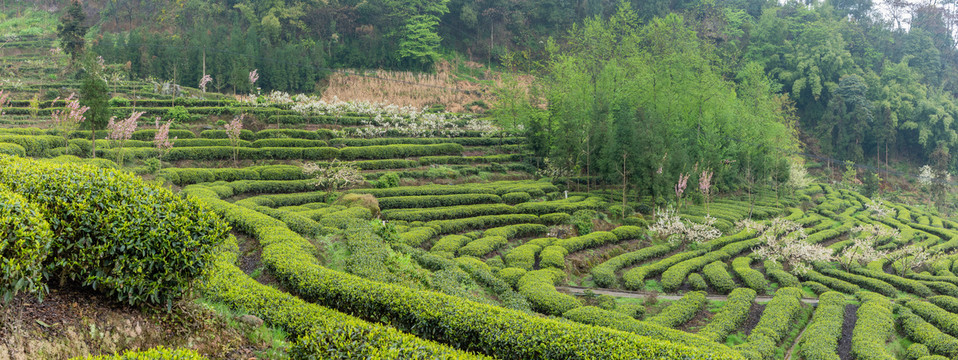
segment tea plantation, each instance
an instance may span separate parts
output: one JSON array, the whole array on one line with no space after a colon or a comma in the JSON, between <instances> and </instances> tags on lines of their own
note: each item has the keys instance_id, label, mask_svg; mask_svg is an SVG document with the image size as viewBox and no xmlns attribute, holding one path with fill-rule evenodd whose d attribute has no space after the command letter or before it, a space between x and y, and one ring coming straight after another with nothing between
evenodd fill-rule
<instances>
[{"instance_id":1,"label":"tea plantation","mask_svg":"<svg viewBox=\"0 0 958 360\"><path fill-rule=\"evenodd\" d=\"M43 295L51 283L71 282L136 306L167 306L189 290L286 331L293 359L780 359L934 359L958 357L958 223L923 208L874 200L841 185L814 184L790 193L762 187L753 193L722 194L708 203L680 205L676 214L658 211L651 197L633 198L623 204L616 189L588 191L582 180L538 176L521 135L498 132L489 119L477 116L354 103L331 104L277 93L242 99L138 81L122 81L112 90L111 111L119 119L144 111L129 141L108 141L108 132L52 129L50 115L63 110L78 82L26 78L22 83L0 86L10 97L0 120L0 292L6 300L19 293ZM356 167L364 180L321 189L303 163L340 164ZM46 75L49 40L23 38L20 54L7 57ZM200 357L187 349L152 349L137 358ZM168 151L155 147L158 126L174 119ZM238 118L246 127L232 140L227 126Z\"/></svg>"}]
</instances>

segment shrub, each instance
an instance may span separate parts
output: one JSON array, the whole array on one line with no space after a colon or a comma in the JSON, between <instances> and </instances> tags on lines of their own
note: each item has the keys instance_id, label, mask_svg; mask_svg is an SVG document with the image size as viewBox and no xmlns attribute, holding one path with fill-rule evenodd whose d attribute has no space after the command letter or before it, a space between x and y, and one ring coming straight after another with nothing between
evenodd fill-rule
<instances>
[{"instance_id":1,"label":"shrub","mask_svg":"<svg viewBox=\"0 0 958 360\"><path fill-rule=\"evenodd\" d=\"M702 255L705 251L690 251L680 253L658 261L653 263L635 267L629 270L623 274L623 280L627 289L634 290L644 287L646 277L660 273L666 270L672 266L683 261Z\"/></svg>"},{"instance_id":2,"label":"shrub","mask_svg":"<svg viewBox=\"0 0 958 360\"><path fill-rule=\"evenodd\" d=\"M341 149L341 158L345 160L370 159L380 159L401 158L435 155L458 155L462 153L463 149L462 145L456 144L413 145L399 144L401 145L368 146L364 147L349 147Z\"/></svg>"},{"instance_id":3,"label":"shrub","mask_svg":"<svg viewBox=\"0 0 958 360\"><path fill-rule=\"evenodd\" d=\"M413 209L406 211L397 213L411 212L415 213L423 208L428 208L448 206L491 204L501 203L501 199L498 195L492 194L455 194L453 195L437 195L384 197L380 198L380 203L384 209ZM503 206L502 209L510 209L512 208Z\"/></svg>"},{"instance_id":4,"label":"shrub","mask_svg":"<svg viewBox=\"0 0 958 360\"><path fill-rule=\"evenodd\" d=\"M899 317L902 331L907 337L919 343L925 344L931 352L945 355L951 358L958 356L958 339L941 331L935 326L927 322L920 317L914 314L908 309L902 309L899 313ZM909 301L908 306L913 309L912 304L918 301ZM937 320L933 316L928 319Z\"/></svg>"},{"instance_id":5,"label":"shrub","mask_svg":"<svg viewBox=\"0 0 958 360\"><path fill-rule=\"evenodd\" d=\"M418 221L445 220L478 216L491 215L512 214L516 210L511 206L503 204L479 204L477 205L466 205L442 207L407 209L391 209L383 211L383 218L389 220Z\"/></svg>"},{"instance_id":6,"label":"shrub","mask_svg":"<svg viewBox=\"0 0 958 360\"><path fill-rule=\"evenodd\" d=\"M408 231L403 233L399 235L402 242L411 246L418 246L435 236L436 236L436 230L432 228L428 227L420 227Z\"/></svg>"},{"instance_id":7,"label":"shrub","mask_svg":"<svg viewBox=\"0 0 958 360\"><path fill-rule=\"evenodd\" d=\"M43 217L41 210L35 205L30 203L23 197L10 191L0 183L0 305L7 303L19 292L25 292L38 295L42 298L46 291L43 273L43 265L50 251L50 244L54 237L50 225Z\"/></svg>"},{"instance_id":8,"label":"shrub","mask_svg":"<svg viewBox=\"0 0 958 360\"><path fill-rule=\"evenodd\" d=\"M832 290L826 286L818 282L812 281L807 281L802 283L803 286L807 287L814 293L818 295L823 294Z\"/></svg>"},{"instance_id":9,"label":"shrub","mask_svg":"<svg viewBox=\"0 0 958 360\"><path fill-rule=\"evenodd\" d=\"M647 320L648 322L669 328L678 326L692 319L698 312L702 310L706 302L706 292L698 291L687 292L680 300L674 302L659 313Z\"/></svg>"},{"instance_id":10,"label":"shrub","mask_svg":"<svg viewBox=\"0 0 958 360\"><path fill-rule=\"evenodd\" d=\"M458 235L448 235L439 239L433 246L430 251L444 257L450 258L454 257L457 251L465 244L472 240L464 236Z\"/></svg>"},{"instance_id":11,"label":"shrub","mask_svg":"<svg viewBox=\"0 0 958 360\"><path fill-rule=\"evenodd\" d=\"M73 358L73 360L151 360L155 359L176 360L205 360L206 358L191 350L187 349L168 349L162 346L146 350L127 350L121 354L90 356Z\"/></svg>"},{"instance_id":12,"label":"shrub","mask_svg":"<svg viewBox=\"0 0 958 360\"><path fill-rule=\"evenodd\" d=\"M930 351L929 351L928 347L923 344L918 343L914 343L908 347L906 351L905 359L910 360L916 360L930 355Z\"/></svg>"},{"instance_id":13,"label":"shrub","mask_svg":"<svg viewBox=\"0 0 958 360\"><path fill-rule=\"evenodd\" d=\"M697 335L678 330L660 326L648 321L637 321L631 316L590 306L573 309L564 313L563 317L576 322L605 327L649 337L656 339L668 339L673 342L690 346L709 352L713 351L717 353L722 352L723 346Z\"/></svg>"},{"instance_id":14,"label":"shrub","mask_svg":"<svg viewBox=\"0 0 958 360\"><path fill-rule=\"evenodd\" d=\"M24 147L16 144L10 143L0 143L0 154L12 155L17 156L22 156L20 157L26 156L26 151Z\"/></svg>"},{"instance_id":15,"label":"shrub","mask_svg":"<svg viewBox=\"0 0 958 360\"><path fill-rule=\"evenodd\" d=\"M527 298L533 306L534 310L551 315L561 315L565 312L575 308L581 306L578 300L568 295L560 293L555 289L554 284L565 277L564 272L553 269L542 269L528 272L520 278L517 284L519 293Z\"/></svg>"},{"instance_id":16,"label":"shrub","mask_svg":"<svg viewBox=\"0 0 958 360\"><path fill-rule=\"evenodd\" d=\"M892 302L887 298L879 294L863 291L855 294L862 303L857 312L858 319L852 335L852 352L857 359L866 360L894 360L895 356L889 353L885 346L887 340L894 332L895 322L892 312Z\"/></svg>"},{"instance_id":17,"label":"shrub","mask_svg":"<svg viewBox=\"0 0 958 360\"><path fill-rule=\"evenodd\" d=\"M726 294L730 292L736 288L734 280L728 272L726 266L726 264L721 261L716 261L706 265L703 269L703 275L712 287L721 293Z\"/></svg>"},{"instance_id":18,"label":"shrub","mask_svg":"<svg viewBox=\"0 0 958 360\"><path fill-rule=\"evenodd\" d=\"M540 255L540 268L548 268L565 269L565 256L568 255L568 250L561 246L552 245L544 248Z\"/></svg>"},{"instance_id":19,"label":"shrub","mask_svg":"<svg viewBox=\"0 0 958 360\"><path fill-rule=\"evenodd\" d=\"M767 286L767 282L762 273L756 270L752 269L750 265L752 260L750 257L743 257L736 257L732 262L732 269L745 285L757 291L764 291Z\"/></svg>"},{"instance_id":20,"label":"shrub","mask_svg":"<svg viewBox=\"0 0 958 360\"><path fill-rule=\"evenodd\" d=\"M512 286L516 287L520 278L526 274L527 270L521 268L510 267L499 270L498 275L499 277Z\"/></svg>"},{"instance_id":21,"label":"shrub","mask_svg":"<svg viewBox=\"0 0 958 360\"><path fill-rule=\"evenodd\" d=\"M616 307L615 311L622 314L635 319L640 319L644 316L646 312L646 308L640 304L632 303L628 303L624 304L621 304Z\"/></svg>"},{"instance_id":22,"label":"shrub","mask_svg":"<svg viewBox=\"0 0 958 360\"><path fill-rule=\"evenodd\" d=\"M708 289L708 285L703 277L698 273L692 273L688 275L687 280L690 286L693 290L700 291L704 291Z\"/></svg>"},{"instance_id":23,"label":"shrub","mask_svg":"<svg viewBox=\"0 0 958 360\"><path fill-rule=\"evenodd\" d=\"M753 302L757 294L756 291L748 288L735 288L728 296L725 304L719 313L715 315L709 324L700 330L698 334L716 342L723 342L728 334L739 328L748 316Z\"/></svg>"},{"instance_id":24,"label":"shrub","mask_svg":"<svg viewBox=\"0 0 958 360\"><path fill-rule=\"evenodd\" d=\"M503 201L508 204L513 205L530 201L532 197L528 193L522 192L514 192L508 193L502 196Z\"/></svg>"},{"instance_id":25,"label":"shrub","mask_svg":"<svg viewBox=\"0 0 958 360\"><path fill-rule=\"evenodd\" d=\"M398 175L390 172L382 176L376 181L375 186L378 188L391 188L395 187L399 185L400 179Z\"/></svg>"},{"instance_id":26,"label":"shrub","mask_svg":"<svg viewBox=\"0 0 958 360\"><path fill-rule=\"evenodd\" d=\"M657 256L664 255L670 251L670 247L666 245L655 245L631 252L619 255L602 263L591 270L591 273L596 284L602 287L612 287L618 283L615 272L623 268Z\"/></svg>"},{"instance_id":27,"label":"shrub","mask_svg":"<svg viewBox=\"0 0 958 360\"><path fill-rule=\"evenodd\" d=\"M855 284L866 289L880 293L886 296L893 297L897 295L897 291L895 287L883 281L864 276L848 273L840 270L827 268L819 269L823 274Z\"/></svg>"},{"instance_id":28,"label":"shrub","mask_svg":"<svg viewBox=\"0 0 958 360\"><path fill-rule=\"evenodd\" d=\"M958 333L958 315L954 314L931 303L922 301L908 301L905 305L915 313L934 325L935 327L952 336Z\"/></svg>"},{"instance_id":29,"label":"shrub","mask_svg":"<svg viewBox=\"0 0 958 360\"><path fill-rule=\"evenodd\" d=\"M800 276L810 281L822 284L828 288L848 294L854 294L861 290L859 286L846 281L823 275L813 270L810 270Z\"/></svg>"},{"instance_id":30,"label":"shrub","mask_svg":"<svg viewBox=\"0 0 958 360\"><path fill-rule=\"evenodd\" d=\"M751 359L767 359L771 358L779 342L786 335L801 307L801 290L796 288L781 288L776 292L774 297L766 306L758 323L748 336L745 343L736 346L732 349L738 350L745 357Z\"/></svg>"},{"instance_id":31,"label":"shrub","mask_svg":"<svg viewBox=\"0 0 958 360\"><path fill-rule=\"evenodd\" d=\"M134 304L145 303L170 304L188 289L193 278L201 273L210 260L214 246L226 235L228 228L220 219L192 200L178 196L157 183L148 183L129 173L77 164L55 164L9 157L0 157L0 181L41 208L55 233L51 248L51 272L63 279L77 280L84 286L95 286L118 300Z\"/></svg>"},{"instance_id":32,"label":"shrub","mask_svg":"<svg viewBox=\"0 0 958 360\"><path fill-rule=\"evenodd\" d=\"M499 236L488 236L471 241L459 249L459 254L462 255L481 257L506 245L508 241L505 237Z\"/></svg>"},{"instance_id":33,"label":"shrub","mask_svg":"<svg viewBox=\"0 0 958 360\"><path fill-rule=\"evenodd\" d=\"M540 218L544 224L549 225L559 225L568 223L571 219L571 215L564 213L553 213L549 214L541 215Z\"/></svg>"},{"instance_id":34,"label":"shrub","mask_svg":"<svg viewBox=\"0 0 958 360\"><path fill-rule=\"evenodd\" d=\"M813 316L810 325L805 329L805 334L802 338L803 343L801 347L802 357L808 360L835 360L839 359L837 352L838 342L842 334L842 326L844 321L845 305L845 296L837 292L826 292L820 296L818 305Z\"/></svg>"}]
</instances>

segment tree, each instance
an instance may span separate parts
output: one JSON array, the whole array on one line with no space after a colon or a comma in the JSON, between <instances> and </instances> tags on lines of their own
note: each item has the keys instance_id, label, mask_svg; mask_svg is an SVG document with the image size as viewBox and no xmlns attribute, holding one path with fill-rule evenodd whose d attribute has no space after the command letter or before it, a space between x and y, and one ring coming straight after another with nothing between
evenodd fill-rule
<instances>
[{"instance_id":1,"label":"tree","mask_svg":"<svg viewBox=\"0 0 958 360\"><path fill-rule=\"evenodd\" d=\"M92 152L91 157L96 158L96 131L104 129L107 124L111 114L109 102L109 89L107 83L100 75L101 70L95 60L89 55L83 70L84 74L80 89L80 95L79 104L88 108L86 120L82 127L87 130L91 130Z\"/></svg>"},{"instance_id":2,"label":"tree","mask_svg":"<svg viewBox=\"0 0 958 360\"><path fill-rule=\"evenodd\" d=\"M51 125L65 140L64 146L69 147L69 137L72 132L76 130L85 119L84 115L89 109L89 107L81 107L78 100L74 99L76 94L72 93L66 100L65 98L66 103L63 109L59 109L51 111ZM54 100L55 104L59 99L59 97Z\"/></svg>"},{"instance_id":3,"label":"tree","mask_svg":"<svg viewBox=\"0 0 958 360\"><path fill-rule=\"evenodd\" d=\"M243 125L243 120L246 114L241 114L233 118L233 120L225 125L227 135L230 141L233 152L233 159L234 165L237 163L238 145L242 131Z\"/></svg>"},{"instance_id":4,"label":"tree","mask_svg":"<svg viewBox=\"0 0 958 360\"><path fill-rule=\"evenodd\" d=\"M110 117L107 127L109 131L108 139L110 139L115 145L111 147L116 151L116 164L122 167L123 165L123 153L125 142L131 139L133 134L137 127L137 122L145 112L134 112L127 118L120 121L115 121L116 117Z\"/></svg>"},{"instance_id":5,"label":"tree","mask_svg":"<svg viewBox=\"0 0 958 360\"><path fill-rule=\"evenodd\" d=\"M329 197L339 189L364 182L365 180L360 170L353 164L334 159L333 161L327 164L308 163L303 166L303 170L305 174L313 176L316 186L325 192L327 190Z\"/></svg>"},{"instance_id":6,"label":"tree","mask_svg":"<svg viewBox=\"0 0 958 360\"><path fill-rule=\"evenodd\" d=\"M60 18L60 24L58 25L57 32L62 48L71 56L71 65L82 55L85 44L85 36L88 30L83 24L86 18L82 8L82 4L80 0L71 0L71 4Z\"/></svg>"}]
</instances>

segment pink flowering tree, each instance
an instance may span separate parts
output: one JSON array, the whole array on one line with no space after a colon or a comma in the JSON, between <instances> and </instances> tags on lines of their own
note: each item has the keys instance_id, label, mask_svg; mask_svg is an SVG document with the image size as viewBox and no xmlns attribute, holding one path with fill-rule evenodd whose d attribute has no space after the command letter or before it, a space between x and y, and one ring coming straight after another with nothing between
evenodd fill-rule
<instances>
[{"instance_id":1,"label":"pink flowering tree","mask_svg":"<svg viewBox=\"0 0 958 360\"><path fill-rule=\"evenodd\" d=\"M253 69L249 74L249 81L251 86L250 91L252 92L255 88L255 84L259 78L258 69Z\"/></svg>"},{"instance_id":2,"label":"pink flowering tree","mask_svg":"<svg viewBox=\"0 0 958 360\"><path fill-rule=\"evenodd\" d=\"M111 141L116 152L116 163L122 167L123 161L123 153L125 142L132 138L133 133L137 127L137 122L145 112L133 112L129 117L121 121L117 121L115 116L110 118L107 127L109 133L107 139Z\"/></svg>"},{"instance_id":3,"label":"pink flowering tree","mask_svg":"<svg viewBox=\"0 0 958 360\"><path fill-rule=\"evenodd\" d=\"M233 150L233 159L235 165L237 161L238 149L238 144L243 126L243 120L246 114L241 114L241 115L234 117L232 121L225 125L227 135L231 143Z\"/></svg>"},{"instance_id":4,"label":"pink flowering tree","mask_svg":"<svg viewBox=\"0 0 958 360\"><path fill-rule=\"evenodd\" d=\"M161 158L173 148L173 141L177 140L177 136L171 139L169 137L169 131L173 120L168 121L162 125L159 124L160 118L156 116L155 121L156 133L153 142L158 154L158 158Z\"/></svg>"},{"instance_id":5,"label":"pink flowering tree","mask_svg":"<svg viewBox=\"0 0 958 360\"><path fill-rule=\"evenodd\" d=\"M3 110L9 102L9 93L7 93L2 90L0 90L0 115L4 114Z\"/></svg>"},{"instance_id":6,"label":"pink flowering tree","mask_svg":"<svg viewBox=\"0 0 958 360\"><path fill-rule=\"evenodd\" d=\"M86 106L80 106L79 101L75 98L75 94L71 94L66 100L66 105L61 109L55 110L51 112L52 128L64 137L65 146L69 148L69 135L78 128L85 119L84 113L90 109ZM56 103L59 99L59 97L53 101Z\"/></svg>"},{"instance_id":7,"label":"pink flowering tree","mask_svg":"<svg viewBox=\"0 0 958 360\"><path fill-rule=\"evenodd\" d=\"M690 176L689 174L680 174L679 179L674 188L677 199L678 206L681 207L682 203L682 197L687 186L687 183Z\"/></svg>"},{"instance_id":8,"label":"pink flowering tree","mask_svg":"<svg viewBox=\"0 0 958 360\"><path fill-rule=\"evenodd\" d=\"M710 170L703 170L700 176L699 181L699 191L703 194L706 208L707 216L709 213L709 201L711 193L711 189L712 185L711 181L714 173Z\"/></svg>"},{"instance_id":9,"label":"pink flowering tree","mask_svg":"<svg viewBox=\"0 0 958 360\"><path fill-rule=\"evenodd\" d=\"M210 75L206 74L202 78L199 83L199 87L201 88L203 92L206 92L207 86L211 81L212 83L212 78Z\"/></svg>"}]
</instances>

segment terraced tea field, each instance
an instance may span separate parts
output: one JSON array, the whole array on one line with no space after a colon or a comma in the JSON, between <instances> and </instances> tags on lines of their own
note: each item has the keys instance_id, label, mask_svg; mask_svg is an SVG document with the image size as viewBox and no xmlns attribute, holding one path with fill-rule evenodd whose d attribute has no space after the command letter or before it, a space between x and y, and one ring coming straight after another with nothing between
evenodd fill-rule
<instances>
[{"instance_id":1,"label":"terraced tea field","mask_svg":"<svg viewBox=\"0 0 958 360\"><path fill-rule=\"evenodd\" d=\"M711 359L930 359L958 357L958 223L913 206L876 202L850 190L819 183L785 196L762 190L752 202L743 195L724 195L706 205L680 206L678 217L685 225L712 223L718 235L700 241L663 233L651 198L632 199L627 205L646 214L624 213L617 190L581 191L588 186L554 182L538 176L520 135L499 133L489 120L476 116L350 103L329 103L278 94L243 100L184 88L165 95L161 85L132 81L117 82L111 111L120 119L144 111L138 129L124 145L106 140L107 132L50 130L50 114L63 109L65 99L78 84L52 81L43 39L25 39L18 51L5 57L22 64L18 71L48 76L1 87L13 96L0 117L0 159L24 167L23 156L100 175L94 167L122 169L168 186L224 218L232 233L219 243L200 286L203 295L288 332L292 358ZM320 191L301 164L317 162L322 166L336 160L355 166L366 180L343 191ZM173 148L164 153L154 147L156 116L175 120ZM223 125L243 114L246 129L232 140ZM94 147L91 137L96 139L97 160L87 159Z\"/></svg>"}]
</instances>

